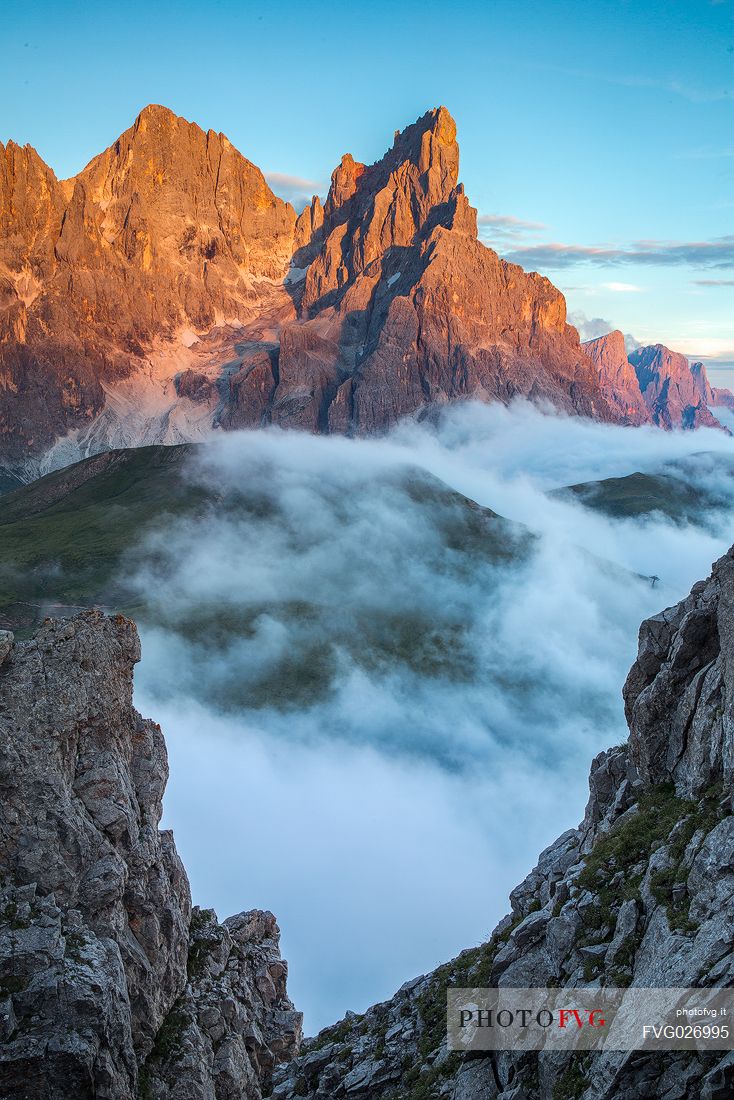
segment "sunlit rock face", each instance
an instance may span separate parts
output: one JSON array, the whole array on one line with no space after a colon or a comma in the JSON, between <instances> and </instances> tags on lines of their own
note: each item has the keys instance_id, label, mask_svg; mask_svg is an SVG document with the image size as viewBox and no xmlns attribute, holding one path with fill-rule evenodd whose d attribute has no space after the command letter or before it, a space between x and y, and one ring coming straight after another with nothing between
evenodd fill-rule
<instances>
[{"instance_id":1,"label":"sunlit rock face","mask_svg":"<svg viewBox=\"0 0 734 1100\"><path fill-rule=\"evenodd\" d=\"M734 407L734 396L728 390L711 387L703 362L690 364L686 357L659 344L636 349L628 355L623 333L617 330L583 344L583 349L596 368L599 383L609 400L631 424L651 423L666 429L691 429L699 427L722 427L710 410L711 406Z\"/></svg>"},{"instance_id":2,"label":"sunlit rock face","mask_svg":"<svg viewBox=\"0 0 734 1100\"><path fill-rule=\"evenodd\" d=\"M120 138L72 180L60 182L30 147L0 146L0 374L0 422L3 458L18 463L38 455L67 430L87 430L106 405L130 425L129 444L145 441L145 419L160 419L177 401L173 378L197 361L189 351L199 335L232 324L239 326L272 305L274 284L282 283L293 248L295 211L271 192L261 172L234 149L224 135L204 131L162 107L149 106ZM188 438L195 403L184 397L181 434ZM88 451L102 449L110 432L89 439ZM290 300L282 289L276 306L292 311ZM123 401L138 406L138 424L131 409L117 407Z\"/></svg>"},{"instance_id":3,"label":"sunlit rock face","mask_svg":"<svg viewBox=\"0 0 734 1100\"><path fill-rule=\"evenodd\" d=\"M217 1099L233 1096L260 1099L276 1062L297 1052L301 1022L285 992L287 966L280 957L274 915L257 911L240 914L219 925L212 911L192 910L188 881L170 832L158 829L168 771L165 743L159 725L140 716L132 705L132 669L141 656L137 632L132 621L91 611L69 620L47 620L30 641L16 644L10 633L0 631L0 784L0 1094L5 1097L130 1100L137 1095Z\"/></svg>"},{"instance_id":4,"label":"sunlit rock face","mask_svg":"<svg viewBox=\"0 0 734 1100\"><path fill-rule=\"evenodd\" d=\"M600 385L610 401L620 410L630 423L640 424L652 422L652 416L642 394L635 370L627 357L623 332L616 330L605 335L584 343L582 348L597 368Z\"/></svg>"},{"instance_id":5,"label":"sunlit rock face","mask_svg":"<svg viewBox=\"0 0 734 1100\"><path fill-rule=\"evenodd\" d=\"M717 427L718 422L708 409L703 390L708 385L704 367L695 377L686 357L658 344L638 349L630 354L630 360L635 370L641 391L652 416L653 422L665 428L681 427L694 428L701 426Z\"/></svg>"},{"instance_id":6,"label":"sunlit rock face","mask_svg":"<svg viewBox=\"0 0 734 1100\"><path fill-rule=\"evenodd\" d=\"M477 240L476 217L460 185L455 122L444 107L430 111L399 134L383 159L367 167L346 153L336 171L324 206L317 197L300 215L272 193L259 169L234 149L226 137L181 119L162 106L149 106L120 138L71 180L59 181L34 150L11 142L0 151L0 461L21 480L107 447L180 442L203 437L216 426L228 428L271 423L323 432L380 432L404 415L465 397L507 402L517 395L549 401L567 412L632 423L636 416L606 392L567 320L564 297L547 279L505 262Z\"/></svg>"}]
</instances>

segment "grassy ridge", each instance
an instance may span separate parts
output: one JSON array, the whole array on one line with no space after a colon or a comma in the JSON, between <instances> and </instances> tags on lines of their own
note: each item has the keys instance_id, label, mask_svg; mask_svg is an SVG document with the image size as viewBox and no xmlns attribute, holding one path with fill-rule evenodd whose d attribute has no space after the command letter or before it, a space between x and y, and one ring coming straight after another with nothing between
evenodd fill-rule
<instances>
[{"instance_id":1,"label":"grassy ridge","mask_svg":"<svg viewBox=\"0 0 734 1100\"><path fill-rule=\"evenodd\" d=\"M138 542L145 531L165 523L167 517L195 512L205 507L208 498L204 490L188 483L181 473L192 448L187 445L176 447L148 447L99 455L52 474L4 496L0 502L0 624L7 628L26 631L47 612L63 613L63 609L102 603L120 607L129 596L115 578L124 554Z\"/></svg>"},{"instance_id":2,"label":"grassy ridge","mask_svg":"<svg viewBox=\"0 0 734 1100\"><path fill-rule=\"evenodd\" d=\"M125 563L139 564L148 551L143 549L146 535L186 517L227 516L253 523L287 524L288 516L280 514L277 500L249 485L246 469L237 488L217 488L186 476L189 463L199 450L194 444L170 447L156 446L103 453L54 473L4 496L0 502L0 625L26 634L46 614L62 614L95 604L147 616L139 594L124 584ZM427 517L456 570L471 572L477 561L497 563L513 560L519 549L515 526L420 471L406 470L384 475L396 485L406 504ZM227 607L196 608L196 624L183 621L171 625L187 635L204 627L208 637L248 633L248 623L264 609L255 603L244 613ZM381 646L381 631L391 638L390 646L405 652L412 648L417 624L401 622L386 624L362 624L365 641ZM307 601L301 606L282 605L283 616L295 622L314 613ZM424 635L421 660L429 665L445 644L441 639L426 641ZM343 506L345 517L349 510L348 499Z\"/></svg>"},{"instance_id":3,"label":"grassy ridge","mask_svg":"<svg viewBox=\"0 0 734 1100\"><path fill-rule=\"evenodd\" d=\"M731 510L734 499L734 461L726 455L695 454L666 465L656 472L635 472L629 475L576 484L557 490L549 495L562 499L572 499L591 509L613 518L640 518L656 514L664 516L676 523L707 526L718 513Z\"/></svg>"}]
</instances>

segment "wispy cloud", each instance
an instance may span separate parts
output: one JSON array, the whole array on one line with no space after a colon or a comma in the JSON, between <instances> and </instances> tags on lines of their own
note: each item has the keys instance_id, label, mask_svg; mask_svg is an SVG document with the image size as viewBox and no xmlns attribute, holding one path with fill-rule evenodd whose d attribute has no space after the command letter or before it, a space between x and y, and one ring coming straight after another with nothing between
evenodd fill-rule
<instances>
[{"instance_id":1,"label":"wispy cloud","mask_svg":"<svg viewBox=\"0 0 734 1100\"><path fill-rule=\"evenodd\" d=\"M568 321L578 330L581 341L585 342L606 335L617 327L614 323L605 318L597 317L589 318L583 310L576 310L568 313ZM630 333L624 333L625 347L628 354L632 351L642 346L641 342Z\"/></svg>"},{"instance_id":2,"label":"wispy cloud","mask_svg":"<svg viewBox=\"0 0 734 1100\"><path fill-rule=\"evenodd\" d=\"M505 258L526 267L536 267L540 269L559 269L581 264L604 266L644 265L665 266L687 265L720 269L734 267L734 234L705 241L686 242L682 241L648 240L635 241L625 246L614 247L578 245L556 242L536 244L505 253Z\"/></svg>"},{"instance_id":3,"label":"wispy cloud","mask_svg":"<svg viewBox=\"0 0 734 1100\"><path fill-rule=\"evenodd\" d=\"M308 1030L386 997L402 982L483 937L505 908L507 890L527 871L536 852L583 813L588 756L626 735L619 688L634 656L639 620L678 599L734 540L734 510L728 504L711 531L653 520L614 520L544 493L558 485L649 470L697 451L714 451L704 477L727 485L724 462L734 456L734 440L718 431L680 432L623 428L573 417L549 416L522 404L449 407L438 425L407 423L385 439L351 440L286 432L220 433L189 475L217 501L211 514L173 520L137 562L148 606L165 617L143 624L143 661L135 677L138 706L164 723L172 764L165 812L190 870L194 895L226 914L248 907L271 905L282 925L293 997L308 1014ZM525 554L513 552L516 536L456 498L430 475L487 508L533 527L538 536ZM655 572L662 578L655 590L638 578ZM146 579L145 559L155 571L156 584Z\"/></svg>"},{"instance_id":4,"label":"wispy cloud","mask_svg":"<svg viewBox=\"0 0 734 1100\"><path fill-rule=\"evenodd\" d=\"M695 285L708 287L734 287L734 279L702 279L693 281Z\"/></svg>"},{"instance_id":5,"label":"wispy cloud","mask_svg":"<svg viewBox=\"0 0 734 1100\"><path fill-rule=\"evenodd\" d=\"M265 171L264 175L267 182L273 191L280 197L292 203L298 211L311 202L312 196L317 195L324 196L328 187L324 180L315 180L276 171Z\"/></svg>"},{"instance_id":6,"label":"wispy cloud","mask_svg":"<svg viewBox=\"0 0 734 1100\"><path fill-rule=\"evenodd\" d=\"M482 214L477 218L480 236L508 260L524 267L540 270L558 270L580 265L591 265L599 267L615 267L636 265L657 266L685 266L720 269L734 267L734 234L701 241L687 241L644 239L617 245L586 245L539 240L537 236L549 228L542 223L502 214ZM642 293L644 288L636 284L619 281L610 281L600 285L611 293ZM700 281L698 285L729 285L728 281Z\"/></svg>"},{"instance_id":7,"label":"wispy cloud","mask_svg":"<svg viewBox=\"0 0 734 1100\"><path fill-rule=\"evenodd\" d=\"M610 321L601 317L597 317L589 318L581 309L568 313L568 322L576 328L582 341L588 341L606 335L617 327Z\"/></svg>"},{"instance_id":8,"label":"wispy cloud","mask_svg":"<svg viewBox=\"0 0 734 1100\"><path fill-rule=\"evenodd\" d=\"M731 338L708 337L691 336L693 337L683 337L672 342L673 348L692 359L721 360L730 361L734 356L734 343Z\"/></svg>"},{"instance_id":9,"label":"wispy cloud","mask_svg":"<svg viewBox=\"0 0 734 1100\"><path fill-rule=\"evenodd\" d=\"M521 219L511 215L493 214L480 214L477 219L480 236L493 239L520 240L527 239L527 237L546 230L547 226L543 223Z\"/></svg>"}]
</instances>

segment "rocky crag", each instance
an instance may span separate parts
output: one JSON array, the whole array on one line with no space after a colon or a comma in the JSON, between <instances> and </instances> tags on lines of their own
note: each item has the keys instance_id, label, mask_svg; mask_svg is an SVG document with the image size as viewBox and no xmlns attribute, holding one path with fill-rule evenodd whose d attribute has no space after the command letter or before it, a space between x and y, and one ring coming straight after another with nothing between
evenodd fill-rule
<instances>
[{"instance_id":1,"label":"rocky crag","mask_svg":"<svg viewBox=\"0 0 734 1100\"><path fill-rule=\"evenodd\" d=\"M261 172L220 134L204 131L162 107L149 105L119 139L74 178L60 182L31 146L0 145L0 460L7 480L22 479L110 447L196 440L213 429L274 423L317 431L356 432L382 431L403 415L462 398L507 401L518 395L547 400L564 410L609 420L638 422L603 386L566 317L565 298L547 279L505 262L478 240L476 218L460 183L455 122L445 108L430 111L402 132L380 162L367 167L346 154L334 173L325 205L317 198L299 215L271 192Z\"/></svg>"},{"instance_id":2,"label":"rocky crag","mask_svg":"<svg viewBox=\"0 0 734 1100\"><path fill-rule=\"evenodd\" d=\"M30 642L15 645L7 631L0 634L0 789L0 1097L26 1100L68 1098L227 1100L260 1097L269 1091L273 1066L299 1049L300 1020L285 992L287 968L279 955L277 926L271 913L246 912L219 924L213 911L192 910L188 882L170 832L158 829L168 768L161 727L139 715L132 706L132 669L140 654L135 625L121 616L110 619L93 610L71 620L47 621Z\"/></svg>"},{"instance_id":3,"label":"rocky crag","mask_svg":"<svg viewBox=\"0 0 734 1100\"><path fill-rule=\"evenodd\" d=\"M647 1053L480 1055L462 1057L445 1050L446 988L453 986L731 986L734 978L734 547L685 600L642 624L638 656L623 690L630 731L629 743L599 754L591 766L589 803L581 826L565 833L541 855L537 866L511 896L512 912L502 920L487 943L467 951L448 964L403 986L392 1000L347 1018L307 1042L299 1059L276 1070L273 1100L309 1097L320 1100L426 1100L435 1096L462 1100L632 1100L723 1100L734 1093L734 1054Z\"/></svg>"},{"instance_id":4,"label":"rocky crag","mask_svg":"<svg viewBox=\"0 0 734 1100\"><path fill-rule=\"evenodd\" d=\"M577 332L567 325L564 297L545 278L505 262L478 241L476 217L459 182L459 157L455 122L442 107L396 135L392 149L376 165L364 166L346 155L334 173L315 252L306 273L298 324L287 326L281 337L278 386L274 394L273 420L315 431L379 431L421 408L463 398L507 401L516 395L543 398L568 411L614 420L620 417L600 393L595 374L579 347Z\"/></svg>"},{"instance_id":5,"label":"rocky crag","mask_svg":"<svg viewBox=\"0 0 734 1100\"><path fill-rule=\"evenodd\" d=\"M686 357L659 344L639 348L627 355L623 333L616 330L606 335L584 343L583 348L596 367L600 384L609 401L617 407L630 423L640 424L650 422L664 429L710 427L722 427L711 411L711 407L734 407L734 396L728 389L711 387L703 362L690 364Z\"/></svg>"}]
</instances>

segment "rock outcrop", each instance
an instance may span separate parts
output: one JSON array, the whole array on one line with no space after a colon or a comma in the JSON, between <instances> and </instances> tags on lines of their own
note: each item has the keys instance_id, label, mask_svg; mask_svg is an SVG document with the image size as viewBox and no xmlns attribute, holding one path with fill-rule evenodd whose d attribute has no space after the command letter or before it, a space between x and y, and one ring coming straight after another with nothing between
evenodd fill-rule
<instances>
[{"instance_id":1,"label":"rock outcrop","mask_svg":"<svg viewBox=\"0 0 734 1100\"><path fill-rule=\"evenodd\" d=\"M279 957L277 927L271 913L244 913L218 926L213 913L191 912L189 885L170 832L158 830L167 771L166 749L159 725L138 715L132 704L132 669L140 654L135 625L120 615L110 619L93 610L70 620L47 621L30 642L16 644L6 631L0 638L0 789L0 1096L52 1100L64 1097L129 1100L145 1093L162 1098L178 1096L223 1100L233 1096L259 1098L268 1088L274 1062L297 1051L301 1024L285 992L286 965Z\"/></svg>"},{"instance_id":2,"label":"rock outcrop","mask_svg":"<svg viewBox=\"0 0 734 1100\"><path fill-rule=\"evenodd\" d=\"M599 382L609 401L620 409L630 423L639 424L652 422L652 417L641 391L635 370L628 358L623 333L617 329L605 335L583 343L583 350L597 368Z\"/></svg>"},{"instance_id":3,"label":"rock outcrop","mask_svg":"<svg viewBox=\"0 0 734 1100\"><path fill-rule=\"evenodd\" d=\"M671 351L659 343L633 351L630 356L644 400L650 411L654 423L665 428L694 428L702 426L718 427L719 423L709 410L701 390L701 376L695 378L686 356Z\"/></svg>"},{"instance_id":4,"label":"rock outcrop","mask_svg":"<svg viewBox=\"0 0 734 1100\"><path fill-rule=\"evenodd\" d=\"M271 192L258 168L235 150L223 134L204 131L160 106L149 106L120 138L71 180L59 181L32 148L10 144L0 149L0 456L4 480L25 479L109 447L184 442L221 428L275 423L318 431L381 432L403 415L462 398L508 401L517 396L549 401L568 412L633 423L638 415L602 386L567 319L564 297L547 279L503 261L477 239L476 217L459 182L459 152L454 121L444 107L431 111L403 131L380 162L366 167L347 154L334 172L325 206L317 198L299 215Z\"/></svg>"},{"instance_id":5,"label":"rock outcrop","mask_svg":"<svg viewBox=\"0 0 734 1100\"><path fill-rule=\"evenodd\" d=\"M507 263L477 240L476 216L458 180L459 156L455 123L445 108L438 108L397 134L391 151L369 168L346 155L335 171L319 230L320 244L305 277L299 321L285 325L280 340L279 375L272 402L272 421L313 431L374 432L388 428L403 416L450 401L471 398L507 402L518 395L548 401L569 412L622 421L625 415L607 401L579 344L577 332L566 323L565 299L548 280Z\"/></svg>"},{"instance_id":6,"label":"rock outcrop","mask_svg":"<svg viewBox=\"0 0 734 1100\"><path fill-rule=\"evenodd\" d=\"M596 367L599 382L609 401L620 409L630 423L642 424L648 422L666 429L680 428L691 429L702 426L722 427L710 411L710 406L734 406L734 396L730 391L711 387L703 363L690 364L686 357L659 344L637 349L628 356L623 334L617 329L601 337L585 342L582 347Z\"/></svg>"},{"instance_id":7,"label":"rock outcrop","mask_svg":"<svg viewBox=\"0 0 734 1100\"><path fill-rule=\"evenodd\" d=\"M698 390L706 406L734 408L734 394L726 388L712 386L708 378L705 366L701 361L691 363L691 372Z\"/></svg>"},{"instance_id":8,"label":"rock outcrop","mask_svg":"<svg viewBox=\"0 0 734 1100\"><path fill-rule=\"evenodd\" d=\"M446 988L496 985L512 987L600 985L654 987L733 986L734 975L734 547L684 601L642 624L639 651L623 691L630 730L629 743L601 753L591 766L589 803L581 826L565 833L541 855L537 866L511 894L511 910L484 945L469 950L436 971L405 984L395 997L360 1016L351 1015L307 1042L300 1058L276 1071L273 1099L425 1100L436 1096L457 1100L643 1100L724 1100L734 1092L734 1055L720 1050L706 1054L625 1052L462 1055L446 1052Z\"/></svg>"},{"instance_id":9,"label":"rock outcrop","mask_svg":"<svg viewBox=\"0 0 734 1100\"><path fill-rule=\"evenodd\" d=\"M141 1072L142 1092L153 1100L243 1100L260 1097L268 1087L275 1066L298 1050L302 1015L294 1011L286 992L287 967L279 955L279 930L272 912L250 911L218 923L215 912L196 908L192 916L188 963L188 983L165 1022Z\"/></svg>"}]
</instances>

